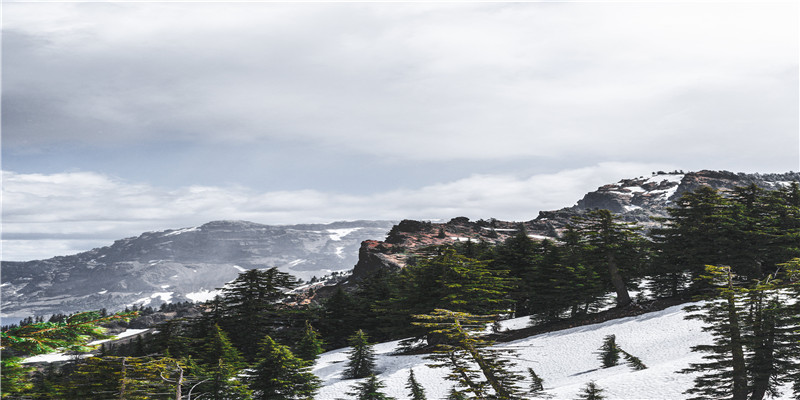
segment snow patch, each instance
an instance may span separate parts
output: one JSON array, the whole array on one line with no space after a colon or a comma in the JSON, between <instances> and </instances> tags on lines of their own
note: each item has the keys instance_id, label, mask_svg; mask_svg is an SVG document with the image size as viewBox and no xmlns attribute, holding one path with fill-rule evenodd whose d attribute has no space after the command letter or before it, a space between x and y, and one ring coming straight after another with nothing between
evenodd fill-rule
<instances>
[{"instance_id":1,"label":"snow patch","mask_svg":"<svg viewBox=\"0 0 800 400\"><path fill-rule=\"evenodd\" d=\"M184 296L194 302L203 302L212 300L215 297L222 294L221 290L202 290L186 294Z\"/></svg>"},{"instance_id":2,"label":"snow patch","mask_svg":"<svg viewBox=\"0 0 800 400\"><path fill-rule=\"evenodd\" d=\"M102 290L98 292L96 293L98 294L102 294L100 295L108 293L108 290L104 290L106 289Z\"/></svg>"},{"instance_id":3,"label":"snow patch","mask_svg":"<svg viewBox=\"0 0 800 400\"><path fill-rule=\"evenodd\" d=\"M527 376L526 368L531 367L543 379L546 392L556 399L574 399L588 382L593 380L603 389L607 399L624 400L684 399L683 392L693 386L694 374L680 374L676 372L702 360L702 354L692 352L690 347L713 342L710 334L702 331L702 322L695 320L685 320L684 304L648 314L542 334L495 346L516 350L518 356L514 358L518 371ZM409 372L413 368L416 378L425 389L428 399L446 398L452 384L444 379L447 368L433 369L425 365L428 361L420 355L391 355L398 342L375 344L377 370L386 386L383 393L401 399L409 398L405 386ZM324 381L316 400L333 400L340 397L359 381L341 379L347 356L347 347L322 354L314 368L314 373ZM620 347L641 359L649 369L634 372L626 365L602 369L596 355L605 335L615 334ZM528 323L528 317L502 321L504 327L525 327ZM783 390L783 395L777 398L783 400L791 399L790 391Z\"/></svg>"},{"instance_id":4,"label":"snow patch","mask_svg":"<svg viewBox=\"0 0 800 400\"><path fill-rule=\"evenodd\" d=\"M664 181L680 184L686 174L663 174L661 175L655 175L645 181L645 183L653 183L658 184Z\"/></svg>"},{"instance_id":5,"label":"snow patch","mask_svg":"<svg viewBox=\"0 0 800 400\"><path fill-rule=\"evenodd\" d=\"M233 269L234 268L241 272L245 272L248 270L242 267L237 265L233 265Z\"/></svg>"},{"instance_id":6,"label":"snow patch","mask_svg":"<svg viewBox=\"0 0 800 400\"><path fill-rule=\"evenodd\" d=\"M326 232L328 232L329 236L332 241L340 241L343 237L348 235L363 228L358 227L357 228L353 228L331 229L327 229Z\"/></svg>"},{"instance_id":7,"label":"snow patch","mask_svg":"<svg viewBox=\"0 0 800 400\"><path fill-rule=\"evenodd\" d=\"M190 228L187 228L175 230L164 234L163 237L174 236L189 232L198 231L200 230L199 227L194 227Z\"/></svg>"}]
</instances>

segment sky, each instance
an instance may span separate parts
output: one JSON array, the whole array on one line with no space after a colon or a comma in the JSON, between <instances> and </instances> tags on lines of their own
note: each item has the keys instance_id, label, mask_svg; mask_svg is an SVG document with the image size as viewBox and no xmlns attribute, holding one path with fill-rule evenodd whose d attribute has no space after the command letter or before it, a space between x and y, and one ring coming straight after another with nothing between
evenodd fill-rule
<instances>
[{"instance_id":1,"label":"sky","mask_svg":"<svg viewBox=\"0 0 800 400\"><path fill-rule=\"evenodd\" d=\"M239 219L272 225L366 219L448 219L458 216L524 221L535 218L539 211L568 207L597 186L662 170L727 170L737 172L784 172L800 170L797 2L443 2L439 3L319 2L2 2L2 261L29 260L77 253L148 231L194 226L214 220Z\"/></svg>"}]
</instances>

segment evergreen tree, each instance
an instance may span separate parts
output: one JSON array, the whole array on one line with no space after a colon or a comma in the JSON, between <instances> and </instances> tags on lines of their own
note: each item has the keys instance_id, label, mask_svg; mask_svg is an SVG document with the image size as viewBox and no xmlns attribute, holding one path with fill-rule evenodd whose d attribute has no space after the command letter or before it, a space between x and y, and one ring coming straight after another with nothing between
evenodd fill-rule
<instances>
[{"instance_id":1,"label":"evergreen tree","mask_svg":"<svg viewBox=\"0 0 800 400\"><path fill-rule=\"evenodd\" d=\"M602 363L602 368L609 368L618 365L619 360L620 356L620 350L616 343L616 338L614 334L605 336L603 344L600 349L599 358Z\"/></svg>"},{"instance_id":2,"label":"evergreen tree","mask_svg":"<svg viewBox=\"0 0 800 400\"><path fill-rule=\"evenodd\" d=\"M396 400L392 397L390 397L380 391L385 387L385 384L379 380L374 374L370 374L367 380L356 384L353 388L353 392L347 392L348 395L355 396L356 400Z\"/></svg>"},{"instance_id":3,"label":"evergreen tree","mask_svg":"<svg viewBox=\"0 0 800 400\"><path fill-rule=\"evenodd\" d=\"M374 374L375 360L374 349L373 351L372 346L368 341L368 337L361 329L348 339L349 344L352 348L348 354L348 361L347 366L343 373L344 379L357 379L366 377Z\"/></svg>"},{"instance_id":4,"label":"evergreen tree","mask_svg":"<svg viewBox=\"0 0 800 400\"><path fill-rule=\"evenodd\" d=\"M647 369L647 366L637 357L623 350L620 350L624 357L627 363L635 370L642 370Z\"/></svg>"},{"instance_id":5,"label":"evergreen tree","mask_svg":"<svg viewBox=\"0 0 800 400\"><path fill-rule=\"evenodd\" d=\"M223 293L222 305L224 316L221 326L230 334L230 339L242 352L248 359L252 358L257 352L259 341L274 327L286 323L283 319L285 315L279 308L278 302L285 297L285 292L297 286L298 282L296 278L273 267L266 270L251 269L240 274L237 279L229 283L222 289Z\"/></svg>"},{"instance_id":6,"label":"evergreen tree","mask_svg":"<svg viewBox=\"0 0 800 400\"><path fill-rule=\"evenodd\" d=\"M590 381L582 391L579 395L578 400L604 400L605 396L602 395L603 389L596 385L594 381Z\"/></svg>"},{"instance_id":7,"label":"evergreen tree","mask_svg":"<svg viewBox=\"0 0 800 400\"><path fill-rule=\"evenodd\" d=\"M254 392L254 398L260 400L288 400L313 399L320 386L320 380L310 370L310 362L301 359L292 354L288 347L278 344L271 337L267 336L261 341L257 363L248 379L251 388Z\"/></svg>"},{"instance_id":8,"label":"evergreen tree","mask_svg":"<svg viewBox=\"0 0 800 400\"><path fill-rule=\"evenodd\" d=\"M305 321L305 328L302 336L296 347L295 355L301 359L308 361L313 361L317 359L319 355L324 351L322 347L323 343L322 339L320 339L319 334L311 325L308 321Z\"/></svg>"},{"instance_id":9,"label":"evergreen tree","mask_svg":"<svg viewBox=\"0 0 800 400\"><path fill-rule=\"evenodd\" d=\"M410 392L411 400L427 400L424 389L418 382L415 376L412 368L409 372L409 377L407 381L406 387Z\"/></svg>"},{"instance_id":10,"label":"evergreen tree","mask_svg":"<svg viewBox=\"0 0 800 400\"><path fill-rule=\"evenodd\" d=\"M405 267L400 273L396 297L384 301L379 304L380 311L384 313L387 328L394 330L396 335L417 336L425 334L425 330L412 325L411 315L428 313L438 308L444 308L471 313L481 314L507 312L510 304L506 294L514 286L514 280L508 277L508 271L489 268L488 263L459 255L451 248L443 248L438 256L422 261L418 265Z\"/></svg>"},{"instance_id":11,"label":"evergreen tree","mask_svg":"<svg viewBox=\"0 0 800 400\"><path fill-rule=\"evenodd\" d=\"M723 285L719 291L718 298L701 306L691 306L684 308L691 312L704 311L685 317L689 319L699 319L707 324L702 330L712 332L714 339L713 345L700 345L692 347L693 351L709 353L705 358L708 362L692 364L681 373L702 372L703 374L695 379L695 386L684 393L700 395L692 399L719 398L729 397L734 400L743 400L747 398L747 373L742 336L742 329L738 315L741 311L741 304L737 300L741 292L734 284L734 275L729 267L707 266L708 280Z\"/></svg>"},{"instance_id":12,"label":"evergreen tree","mask_svg":"<svg viewBox=\"0 0 800 400\"><path fill-rule=\"evenodd\" d=\"M468 400L467 396L464 392L460 391L459 391L455 388L451 388L450 392L449 392L447 397L446 400Z\"/></svg>"},{"instance_id":13,"label":"evergreen tree","mask_svg":"<svg viewBox=\"0 0 800 400\"><path fill-rule=\"evenodd\" d=\"M455 381L468 392L479 398L485 398L492 390L494 398L502 400L520 399L522 395L517 383L525 378L512 370L513 363L507 359L516 353L512 350L500 350L490 348L492 342L479 337L478 332L482 332L495 316L483 316L438 309L431 314L414 316L419 322L414 323L426 328L437 334L444 336L445 340L437 346L435 352L427 358L435 362L430 367L449 367L451 372L446 379Z\"/></svg>"},{"instance_id":14,"label":"evergreen tree","mask_svg":"<svg viewBox=\"0 0 800 400\"><path fill-rule=\"evenodd\" d=\"M326 300L323 303L319 318L319 328L326 342L333 348L340 348L347 346L347 338L357 331L361 321L360 317L362 311L362 307L352 295L344 291L341 287L337 287L336 291Z\"/></svg>"},{"instance_id":15,"label":"evergreen tree","mask_svg":"<svg viewBox=\"0 0 800 400\"><path fill-rule=\"evenodd\" d=\"M604 267L607 271L608 282L617 295L617 307L625 306L631 303L628 287L630 279L635 278L642 267L642 259L644 255L645 240L636 232L641 229L629 223L619 222L620 218L607 210L592 210L584 216L574 218L573 223L588 247L585 261L590 264Z\"/></svg>"},{"instance_id":16,"label":"evergreen tree","mask_svg":"<svg viewBox=\"0 0 800 400\"><path fill-rule=\"evenodd\" d=\"M249 399L249 392L244 383L239 380L237 376L244 365L243 358L239 352L231 343L227 335L218 325L214 325L208 337L203 339L201 349L202 373L207 380L197 390L210 399L218 400Z\"/></svg>"},{"instance_id":17,"label":"evergreen tree","mask_svg":"<svg viewBox=\"0 0 800 400\"><path fill-rule=\"evenodd\" d=\"M545 397L546 395L544 391L543 380L542 378L538 376L532 368L528 368L528 373L530 377L531 381L529 392L532 397Z\"/></svg>"}]
</instances>

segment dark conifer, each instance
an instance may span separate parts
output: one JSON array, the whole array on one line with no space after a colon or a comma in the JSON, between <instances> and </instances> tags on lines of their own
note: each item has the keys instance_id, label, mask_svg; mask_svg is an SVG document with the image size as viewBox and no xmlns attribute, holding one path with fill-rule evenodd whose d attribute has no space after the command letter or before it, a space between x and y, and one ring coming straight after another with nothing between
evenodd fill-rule
<instances>
[{"instance_id":1,"label":"dark conifer","mask_svg":"<svg viewBox=\"0 0 800 400\"><path fill-rule=\"evenodd\" d=\"M305 321L305 328L302 336L296 347L295 355L301 359L308 361L313 361L317 359L319 355L324 351L322 347L323 343L322 339L320 339L319 334L311 325L308 321Z\"/></svg>"},{"instance_id":2,"label":"dark conifer","mask_svg":"<svg viewBox=\"0 0 800 400\"><path fill-rule=\"evenodd\" d=\"M616 339L615 335L607 335L604 339L603 344L600 349L599 358L602 363L602 368L609 368L618 365L619 360L620 356L620 350L616 343Z\"/></svg>"},{"instance_id":3,"label":"dark conifer","mask_svg":"<svg viewBox=\"0 0 800 400\"><path fill-rule=\"evenodd\" d=\"M361 330L359 330L347 340L352 349L348 352L348 363L343 373L344 379L357 379L366 377L374 374L375 360L374 352L366 334Z\"/></svg>"},{"instance_id":4,"label":"dark conifer","mask_svg":"<svg viewBox=\"0 0 800 400\"><path fill-rule=\"evenodd\" d=\"M395 400L395 399L381 392L381 389L385 387L385 384L378 379L374 374L369 375L368 379L355 385L352 392L347 392L348 395L355 396L355 400Z\"/></svg>"},{"instance_id":5,"label":"dark conifer","mask_svg":"<svg viewBox=\"0 0 800 400\"><path fill-rule=\"evenodd\" d=\"M406 387L410 392L411 400L427 400L424 389L418 382L415 376L412 368L409 372L409 377L407 381Z\"/></svg>"},{"instance_id":6,"label":"dark conifer","mask_svg":"<svg viewBox=\"0 0 800 400\"><path fill-rule=\"evenodd\" d=\"M250 387L254 393L254 398L260 400L309 400L313 398L320 386L320 380L310 370L310 362L301 359L294 356L288 347L278 344L271 337L267 336L260 343L260 347L257 363L248 379Z\"/></svg>"},{"instance_id":7,"label":"dark conifer","mask_svg":"<svg viewBox=\"0 0 800 400\"><path fill-rule=\"evenodd\" d=\"M578 400L604 400L605 396L602 395L603 389L596 385L594 381L590 381L582 390L582 391L579 395Z\"/></svg>"}]
</instances>

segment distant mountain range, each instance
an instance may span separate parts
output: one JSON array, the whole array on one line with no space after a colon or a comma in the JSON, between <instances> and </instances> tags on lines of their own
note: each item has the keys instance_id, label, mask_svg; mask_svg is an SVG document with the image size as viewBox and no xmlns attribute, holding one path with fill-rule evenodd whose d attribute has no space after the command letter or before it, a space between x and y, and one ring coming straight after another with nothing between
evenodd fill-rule
<instances>
[{"instance_id":1,"label":"distant mountain range","mask_svg":"<svg viewBox=\"0 0 800 400\"><path fill-rule=\"evenodd\" d=\"M111 245L74 255L27 262L2 262L2 317L20 317L105 308L114 311L133 304L158 306L161 302L198 301L212 297L220 287L246 269L276 267L305 280L351 269L356 279L378 268L399 268L426 246L467 240L499 242L514 234L521 224L533 237L557 237L572 217L596 208L607 209L620 214L624 219L648 226L653 224L649 217L666 215L666 208L683 193L704 185L723 190L753 184L772 189L800 181L800 173L772 174L740 174L724 171L656 173L652 176L626 179L588 193L573 206L553 211L543 211L533 220L522 222L490 220L471 221L466 217L457 217L444 224L405 220L396 225L390 221L361 221L311 225L272 226L243 221L214 221L197 227L145 233L137 237L118 240Z\"/></svg>"},{"instance_id":2,"label":"distant mountain range","mask_svg":"<svg viewBox=\"0 0 800 400\"><path fill-rule=\"evenodd\" d=\"M197 227L144 233L140 236L118 240L111 245L74 255L34 261L2 263L2 316L7 317L20 317L106 308L110 311L134 304L155 305L165 302L208 299L216 293L215 289L234 279L245 269L275 267L305 280L334 272L350 270L357 261L359 245L363 240L385 236L394 223L390 221L362 221L283 226L272 226L243 221L214 221Z\"/></svg>"}]
</instances>

